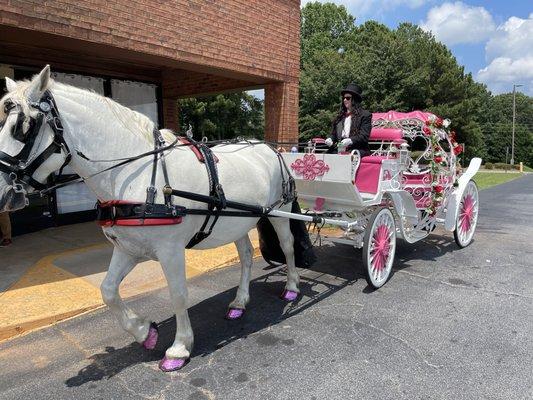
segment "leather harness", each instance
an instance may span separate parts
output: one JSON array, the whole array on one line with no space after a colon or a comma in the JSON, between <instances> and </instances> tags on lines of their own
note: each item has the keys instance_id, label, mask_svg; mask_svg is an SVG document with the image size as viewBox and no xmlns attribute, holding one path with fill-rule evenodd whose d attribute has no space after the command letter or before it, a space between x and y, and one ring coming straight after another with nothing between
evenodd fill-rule
<instances>
[{"instance_id":1,"label":"leather harness","mask_svg":"<svg viewBox=\"0 0 533 400\"><path fill-rule=\"evenodd\" d=\"M63 136L63 128L57 106L51 92L46 90L39 102L31 102L30 106L39 110L37 118L30 117L30 126L27 132L23 132L24 115L20 106L10 102L6 104L6 115L14 109L18 110L17 122L14 127L13 137L25 145L16 157L0 151L0 171L7 173L11 177L13 188L23 191L22 184L26 184L39 191L42 195L57 188L87 179L147 156L153 155L152 171L150 185L146 190L146 199L144 203L119 200L97 201L97 222L102 226L154 226L180 224L185 215L205 215L206 217L200 229L187 244L187 248L193 247L209 236L220 216L243 217L259 217L267 215L274 207L292 202L295 198L295 183L280 153L269 145L278 157L282 179L282 195L279 200L267 207L251 205L227 200L219 180L216 164L218 160L206 143L178 137L167 146L158 128L153 130L154 150L133 157L113 160L91 160L78 150L76 154L90 162L113 161L119 162L85 178L77 178L61 181L61 172L71 159L71 152ZM209 183L209 196L174 189L170 186L164 153L180 145L189 147L206 167ZM59 171L59 175L53 184L40 184L31 175L54 153L61 153L63 151L67 156ZM54 132L53 142L36 158L29 161L29 155L45 120ZM172 203L172 196L180 197L208 204L208 209L189 209ZM155 186L159 162L164 176L165 185L162 189L165 204L155 204L157 190ZM183 144L177 145L179 139ZM225 210L230 207L235 210Z\"/></svg>"}]
</instances>

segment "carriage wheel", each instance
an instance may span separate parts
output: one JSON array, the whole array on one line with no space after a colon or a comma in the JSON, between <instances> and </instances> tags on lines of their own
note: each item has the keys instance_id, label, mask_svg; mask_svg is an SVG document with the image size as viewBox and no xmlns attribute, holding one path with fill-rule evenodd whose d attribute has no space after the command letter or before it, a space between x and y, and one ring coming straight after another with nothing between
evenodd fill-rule
<instances>
[{"instance_id":1,"label":"carriage wheel","mask_svg":"<svg viewBox=\"0 0 533 400\"><path fill-rule=\"evenodd\" d=\"M471 243L477 223L479 207L478 189L474 181L471 180L467 185L462 195L457 214L454 235L455 240L459 247L463 248L467 246Z\"/></svg>"},{"instance_id":2,"label":"carriage wheel","mask_svg":"<svg viewBox=\"0 0 533 400\"><path fill-rule=\"evenodd\" d=\"M388 208L380 208L375 211L370 218L365 233L363 251L363 262L365 269L365 277L369 285L376 289L384 285L387 281L391 272L394 259L396 244L396 231L394 218L391 212Z\"/></svg>"}]
</instances>

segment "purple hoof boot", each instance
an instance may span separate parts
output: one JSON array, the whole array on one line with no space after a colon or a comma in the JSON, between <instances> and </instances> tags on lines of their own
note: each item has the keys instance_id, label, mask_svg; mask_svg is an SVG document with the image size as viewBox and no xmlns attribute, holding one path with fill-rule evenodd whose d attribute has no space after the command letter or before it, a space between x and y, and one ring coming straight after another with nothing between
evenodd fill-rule
<instances>
[{"instance_id":1,"label":"purple hoof boot","mask_svg":"<svg viewBox=\"0 0 533 400\"><path fill-rule=\"evenodd\" d=\"M142 345L145 349L149 350L153 350L156 346L158 338L158 329L156 324L155 323L151 323L147 337L142 343Z\"/></svg>"},{"instance_id":2,"label":"purple hoof boot","mask_svg":"<svg viewBox=\"0 0 533 400\"><path fill-rule=\"evenodd\" d=\"M284 291L281 296L281 299L286 300L284 301L290 302L294 301L298 297L298 293L294 291L288 290L284 290Z\"/></svg>"},{"instance_id":3,"label":"purple hoof boot","mask_svg":"<svg viewBox=\"0 0 533 400\"><path fill-rule=\"evenodd\" d=\"M164 372L169 372L178 370L184 367L185 364L187 363L188 359L180 358L174 359L168 358L165 356L159 363L159 368Z\"/></svg>"},{"instance_id":4,"label":"purple hoof boot","mask_svg":"<svg viewBox=\"0 0 533 400\"><path fill-rule=\"evenodd\" d=\"M245 309L229 308L227 313L226 315L226 319L231 320L236 320L241 318L244 314Z\"/></svg>"}]
</instances>

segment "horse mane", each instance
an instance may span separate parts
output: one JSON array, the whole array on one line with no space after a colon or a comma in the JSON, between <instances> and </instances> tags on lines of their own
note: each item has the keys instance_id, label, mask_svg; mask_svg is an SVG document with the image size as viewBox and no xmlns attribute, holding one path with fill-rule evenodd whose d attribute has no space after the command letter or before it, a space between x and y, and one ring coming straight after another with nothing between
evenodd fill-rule
<instances>
[{"instance_id":1,"label":"horse mane","mask_svg":"<svg viewBox=\"0 0 533 400\"><path fill-rule=\"evenodd\" d=\"M48 89L53 90L62 91L74 96L79 96L85 99L89 97L96 102L105 105L116 118L124 127L128 131L141 137L150 143L153 143L153 131L155 124L148 117L141 113L133 110L118 103L110 98L101 95L92 90L81 88L66 84L50 79ZM163 138L170 142L176 138L171 131L166 129L162 131Z\"/></svg>"}]
</instances>

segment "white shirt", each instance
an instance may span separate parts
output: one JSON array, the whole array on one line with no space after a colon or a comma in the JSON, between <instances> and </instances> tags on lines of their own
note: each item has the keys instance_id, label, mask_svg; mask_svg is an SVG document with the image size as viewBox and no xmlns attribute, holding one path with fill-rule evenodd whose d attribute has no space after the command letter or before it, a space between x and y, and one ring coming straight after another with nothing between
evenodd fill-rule
<instances>
[{"instance_id":1,"label":"white shirt","mask_svg":"<svg viewBox=\"0 0 533 400\"><path fill-rule=\"evenodd\" d=\"M350 136L350 132L352 116L350 115L344 118L344 125L342 133L342 138L347 138Z\"/></svg>"}]
</instances>

